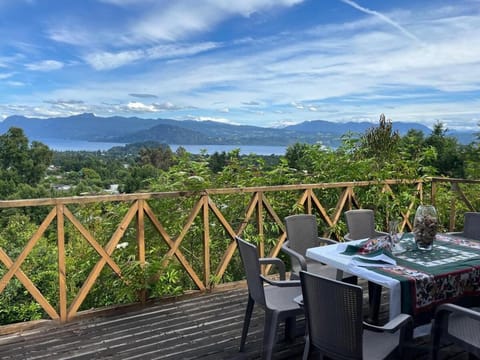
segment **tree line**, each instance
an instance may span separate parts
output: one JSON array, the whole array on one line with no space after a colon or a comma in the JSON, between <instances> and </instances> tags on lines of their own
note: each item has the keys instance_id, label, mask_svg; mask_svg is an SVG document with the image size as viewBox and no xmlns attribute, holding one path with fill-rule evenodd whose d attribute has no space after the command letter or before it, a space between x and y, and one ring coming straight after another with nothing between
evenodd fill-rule
<instances>
[{"instance_id":1,"label":"tree line","mask_svg":"<svg viewBox=\"0 0 480 360\"><path fill-rule=\"evenodd\" d=\"M392 121L382 114L378 124L360 134L348 132L343 135L341 146L335 149L316 144L297 143L289 146L283 156L241 155L239 151L191 154L181 147L174 152L166 145L150 142L134 144L95 152L77 151L55 152L36 140L30 143L21 128L11 128L0 137L0 198L11 199L64 196L102 193L112 184L118 184L118 190L123 193L195 189L201 187L206 188L312 182L328 182L396 178L416 178L424 176L443 176L461 178L478 178L480 173L478 140L464 146L454 137L446 135L447 129L441 122L436 123L431 133L427 134L417 130L410 130L404 137L392 129Z\"/></svg>"}]
</instances>

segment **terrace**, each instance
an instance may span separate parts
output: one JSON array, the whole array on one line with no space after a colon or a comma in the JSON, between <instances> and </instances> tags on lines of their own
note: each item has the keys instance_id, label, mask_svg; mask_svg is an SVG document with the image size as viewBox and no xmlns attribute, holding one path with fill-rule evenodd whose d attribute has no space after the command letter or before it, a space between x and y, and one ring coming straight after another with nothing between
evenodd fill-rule
<instances>
[{"instance_id":1,"label":"terrace","mask_svg":"<svg viewBox=\"0 0 480 360\"><path fill-rule=\"evenodd\" d=\"M424 187L428 186L430 201L438 206L447 201L450 210L446 228L454 231L461 209L476 210L468 198L474 198L479 182L454 179L430 179L426 181L405 181L361 182L232 189L216 189L197 192L115 195L72 198L0 201L0 209L6 210L42 208L46 214L14 256L10 249L1 249L0 256L3 266L0 290L2 296L14 280L21 283L45 313L45 320L7 325L1 327L0 358L39 358L64 359L80 358L144 359L167 358L259 359L263 327L261 311L256 313L247 342L247 353L238 354L238 347L247 296L245 283L227 281L236 271L238 259L233 238L237 235L257 239L261 255L277 256L286 237L281 219L295 208L318 215L325 236L339 238L343 230L341 222L343 211L353 207L361 207L365 202L361 195L373 189L393 203L401 191L411 193L407 203L399 207L403 229L411 230L411 215L424 193ZM146 287L138 289L139 301L132 304L112 304L107 308L93 310L87 307L98 286L108 292L102 277L105 272L131 286L131 279L123 273L125 257L117 256L122 242L132 243L135 238L136 259L143 266L159 253L150 251L154 241L163 246L165 266L172 260L182 269L184 287L190 286L184 295L161 298L149 296ZM53 234L56 242L50 244L58 260L56 266L58 285L56 296L46 295L46 291L25 268L39 243ZM70 279L75 271L70 258L76 254L68 247L80 240L96 257L82 283L73 288ZM300 336L294 344L280 344L275 353L277 359L300 359L304 341ZM413 358L426 359L425 343L428 339L420 339ZM447 359L462 359L467 355L452 347L443 354ZM111 223L113 218L119 220L108 234L95 221ZM228 239L214 257L212 245L221 238ZM235 209L235 218L227 212L234 206L229 201L245 205L242 210ZM173 214L181 224L168 222ZM182 216L174 214L179 208L186 212ZM376 212L389 211L379 205ZM166 203L173 208L156 207ZM195 253L197 247L203 250L201 254Z\"/></svg>"}]
</instances>

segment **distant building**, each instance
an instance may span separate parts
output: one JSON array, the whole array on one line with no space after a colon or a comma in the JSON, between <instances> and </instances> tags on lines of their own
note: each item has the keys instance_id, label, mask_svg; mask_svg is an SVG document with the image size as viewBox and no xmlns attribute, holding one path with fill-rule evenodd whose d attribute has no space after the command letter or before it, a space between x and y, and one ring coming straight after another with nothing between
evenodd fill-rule
<instances>
[{"instance_id":1,"label":"distant building","mask_svg":"<svg viewBox=\"0 0 480 360\"><path fill-rule=\"evenodd\" d=\"M118 187L119 189L119 185L117 184L111 184L109 188L105 190L106 193L113 194L118 194L119 192Z\"/></svg>"}]
</instances>

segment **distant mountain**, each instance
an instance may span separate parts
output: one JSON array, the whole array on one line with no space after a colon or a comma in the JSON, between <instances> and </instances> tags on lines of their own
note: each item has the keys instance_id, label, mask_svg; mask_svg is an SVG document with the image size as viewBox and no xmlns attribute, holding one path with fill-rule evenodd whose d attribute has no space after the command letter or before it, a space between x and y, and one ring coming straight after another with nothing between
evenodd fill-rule
<instances>
[{"instance_id":1,"label":"distant mountain","mask_svg":"<svg viewBox=\"0 0 480 360\"><path fill-rule=\"evenodd\" d=\"M291 144L297 141L302 141L312 143L317 141L322 138L321 134L312 135L286 129L266 128L252 126L238 125L233 125L210 121L201 122L188 120L182 121L160 119L161 124L153 127L149 129L131 133L125 136L114 139L115 142L136 142L140 141L151 140L173 144L188 144L193 145L210 144L253 145L286 145Z\"/></svg>"},{"instance_id":2,"label":"distant mountain","mask_svg":"<svg viewBox=\"0 0 480 360\"><path fill-rule=\"evenodd\" d=\"M321 132L342 135L349 131L356 133L363 133L366 129L379 125L368 122L355 122L337 123L321 120L315 120L313 121L307 121L297 124L285 127L285 129L302 132L315 133ZM402 122L393 122L393 129L398 130L401 135L406 134L411 129L422 131L423 133L427 134L431 133L431 129L421 124Z\"/></svg>"},{"instance_id":3,"label":"distant mountain","mask_svg":"<svg viewBox=\"0 0 480 360\"><path fill-rule=\"evenodd\" d=\"M314 143L321 143L327 146L336 147L341 143L341 136L349 131L356 133L362 133L366 130L377 125L369 122L356 122L338 123L321 120L307 121L282 128L270 128L241 125L234 125L211 121L200 122L191 120L149 119L116 116L110 117L98 117L90 112L74 116L42 119L38 118L28 118L21 116L10 116L0 123L0 133L4 133L11 127L19 127L23 129L27 137L31 140L54 139L128 143L152 141L169 144L200 145L225 144L230 145L275 145L286 146L297 142ZM421 124L401 122L394 122L393 127L403 135L410 129L418 130L428 135L432 130ZM472 133L451 132L451 135L457 137L461 143L470 143L475 138Z\"/></svg>"},{"instance_id":4,"label":"distant mountain","mask_svg":"<svg viewBox=\"0 0 480 360\"><path fill-rule=\"evenodd\" d=\"M22 116L10 116L0 123L0 132L3 133L13 126L22 128L27 136L31 139L52 138L74 140L105 141L108 142L114 138L128 134L132 132L151 128L157 124L156 120L152 119L145 119L133 117L122 117L118 116L110 117L97 117L93 114L89 113L83 113L83 114L66 117L60 117L43 119L39 118L29 118Z\"/></svg>"}]
</instances>

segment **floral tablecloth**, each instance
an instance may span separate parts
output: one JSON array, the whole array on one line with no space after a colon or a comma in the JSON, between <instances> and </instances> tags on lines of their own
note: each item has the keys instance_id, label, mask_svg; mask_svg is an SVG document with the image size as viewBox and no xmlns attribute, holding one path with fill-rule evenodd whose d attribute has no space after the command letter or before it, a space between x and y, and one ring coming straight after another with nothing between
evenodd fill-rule
<instances>
[{"instance_id":1,"label":"floral tablecloth","mask_svg":"<svg viewBox=\"0 0 480 360\"><path fill-rule=\"evenodd\" d=\"M417 315L426 312L431 312L438 304L446 302L454 302L472 295L480 295L480 241L470 240L453 235L443 234L437 234L432 251L421 251L416 249L411 234L404 234L401 243L408 251L394 257L398 265L384 268L372 268L372 270L399 280L401 285L402 301L402 312Z\"/></svg>"}]
</instances>

